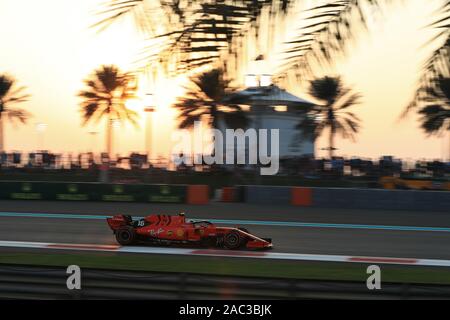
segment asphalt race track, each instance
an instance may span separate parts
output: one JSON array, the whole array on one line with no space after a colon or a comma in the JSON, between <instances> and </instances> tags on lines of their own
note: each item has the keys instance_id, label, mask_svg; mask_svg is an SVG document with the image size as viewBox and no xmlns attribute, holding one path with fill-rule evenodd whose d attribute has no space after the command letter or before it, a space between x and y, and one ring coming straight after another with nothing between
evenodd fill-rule
<instances>
[{"instance_id":1,"label":"asphalt race track","mask_svg":"<svg viewBox=\"0 0 450 320\"><path fill-rule=\"evenodd\" d=\"M187 218L204 219L229 225L244 226L257 235L273 238L274 246L273 252L333 255L371 256L405 258L434 259L450 259L450 214L442 212L421 212L300 208L288 206L259 206L255 205L214 203L206 206L190 206L182 204L92 203L27 201L0 201L0 241L22 241L85 244L115 244L115 240L103 217L119 213L124 213L139 216L153 213L170 214L185 212Z\"/></svg>"}]
</instances>

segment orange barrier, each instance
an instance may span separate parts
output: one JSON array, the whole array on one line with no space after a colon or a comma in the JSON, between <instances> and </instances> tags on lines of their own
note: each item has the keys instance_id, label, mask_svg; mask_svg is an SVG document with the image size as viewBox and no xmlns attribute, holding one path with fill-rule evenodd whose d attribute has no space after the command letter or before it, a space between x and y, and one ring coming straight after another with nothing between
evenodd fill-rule
<instances>
[{"instance_id":1,"label":"orange barrier","mask_svg":"<svg viewBox=\"0 0 450 320\"><path fill-rule=\"evenodd\" d=\"M235 202L235 188L233 187L223 187L222 190L222 196L221 201L224 202Z\"/></svg>"},{"instance_id":2,"label":"orange barrier","mask_svg":"<svg viewBox=\"0 0 450 320\"><path fill-rule=\"evenodd\" d=\"M190 204L194 204L198 205L207 204L209 201L209 187L206 185L188 185L187 192L187 203Z\"/></svg>"},{"instance_id":3,"label":"orange barrier","mask_svg":"<svg viewBox=\"0 0 450 320\"><path fill-rule=\"evenodd\" d=\"M291 192L291 204L295 206L312 206L312 190L311 188L301 187L292 187Z\"/></svg>"}]
</instances>

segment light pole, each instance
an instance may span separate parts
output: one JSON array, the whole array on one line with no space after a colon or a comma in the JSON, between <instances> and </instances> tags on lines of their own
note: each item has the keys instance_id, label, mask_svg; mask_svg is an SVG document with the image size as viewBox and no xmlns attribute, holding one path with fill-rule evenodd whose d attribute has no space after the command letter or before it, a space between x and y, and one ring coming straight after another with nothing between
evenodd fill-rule
<instances>
[{"instance_id":1,"label":"light pole","mask_svg":"<svg viewBox=\"0 0 450 320\"><path fill-rule=\"evenodd\" d=\"M113 154L115 151L116 160L118 160L118 158L120 155L120 151L119 147L120 145L119 134L115 134L122 128L122 123L120 119L113 119L111 124L112 126L112 135L114 138L114 144L112 144L112 148L111 149Z\"/></svg>"},{"instance_id":2,"label":"light pole","mask_svg":"<svg viewBox=\"0 0 450 320\"><path fill-rule=\"evenodd\" d=\"M46 130L48 125L44 123L38 123L36 124L36 128L38 139L38 147L42 152L44 149L44 134Z\"/></svg>"},{"instance_id":3,"label":"light pole","mask_svg":"<svg viewBox=\"0 0 450 320\"><path fill-rule=\"evenodd\" d=\"M268 63L265 59L265 57L263 54L259 54L254 60L250 62L249 68L251 72L250 74L246 74L246 79L245 79L247 87L269 87L272 83L272 76L270 72L269 73Z\"/></svg>"},{"instance_id":4,"label":"light pole","mask_svg":"<svg viewBox=\"0 0 450 320\"><path fill-rule=\"evenodd\" d=\"M327 147L325 148L321 148L322 151L328 151L329 153L330 160L333 160L334 155L333 152L334 151L340 150L338 148L332 147Z\"/></svg>"},{"instance_id":5,"label":"light pole","mask_svg":"<svg viewBox=\"0 0 450 320\"><path fill-rule=\"evenodd\" d=\"M91 151L94 155L95 151L96 141L96 138L99 133L99 132L94 131L91 131L87 133L91 136L91 141L92 145L91 147Z\"/></svg>"},{"instance_id":6,"label":"light pole","mask_svg":"<svg viewBox=\"0 0 450 320\"><path fill-rule=\"evenodd\" d=\"M152 119L151 114L155 112L155 108L153 105L153 94L149 93L148 93L144 102L145 102L146 106L144 107L144 111L146 115L146 120L145 141L145 151L147 155L148 162L150 162L152 150Z\"/></svg>"},{"instance_id":7,"label":"light pole","mask_svg":"<svg viewBox=\"0 0 450 320\"><path fill-rule=\"evenodd\" d=\"M3 109L1 107L0 109L0 153L4 152L4 134L3 119L2 114Z\"/></svg>"}]
</instances>

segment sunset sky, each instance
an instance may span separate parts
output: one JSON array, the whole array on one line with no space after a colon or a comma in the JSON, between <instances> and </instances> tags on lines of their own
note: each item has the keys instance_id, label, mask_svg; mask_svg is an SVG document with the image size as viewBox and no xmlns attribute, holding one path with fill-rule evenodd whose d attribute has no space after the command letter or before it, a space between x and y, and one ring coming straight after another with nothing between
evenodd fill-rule
<instances>
[{"instance_id":1,"label":"sunset sky","mask_svg":"<svg viewBox=\"0 0 450 320\"><path fill-rule=\"evenodd\" d=\"M93 127L81 127L81 121L76 93L82 88L82 80L101 64L116 64L125 70L131 68L142 45L142 38L130 21L117 24L99 35L88 27L98 19L94 13L105 0L21 0L0 0L0 37L2 45L0 53L0 73L12 74L31 93L30 101L21 105L35 115L26 126L6 126L6 149L27 151L42 147L57 152L102 151L104 147L104 125ZM350 51L346 59L338 62L337 69L347 84L364 95L363 104L352 109L363 120L363 128L356 142L337 140L338 155L378 158L382 155L392 155L404 158L441 158L448 155L449 138L428 138L418 128L418 124L413 116L404 121L399 121L399 115L412 96L420 67L432 48L423 48L424 43L434 34L425 28L435 7L430 6L430 1L408 0L405 4L392 7L386 17L376 22L370 35L361 34L358 42ZM181 79L161 81L152 88L158 110L154 115L153 133L155 150L152 154L167 157L170 149L170 134L175 127L174 112L170 107L176 96L182 94ZM144 118L142 115L140 130L127 125L117 130L115 146L119 153L144 150ZM40 138L36 130L36 123L45 123L49 126ZM319 139L317 146L319 156L323 154L320 148L326 147L326 139ZM293 92L307 98L301 88L288 88ZM89 134L92 130L100 133L95 139Z\"/></svg>"}]
</instances>

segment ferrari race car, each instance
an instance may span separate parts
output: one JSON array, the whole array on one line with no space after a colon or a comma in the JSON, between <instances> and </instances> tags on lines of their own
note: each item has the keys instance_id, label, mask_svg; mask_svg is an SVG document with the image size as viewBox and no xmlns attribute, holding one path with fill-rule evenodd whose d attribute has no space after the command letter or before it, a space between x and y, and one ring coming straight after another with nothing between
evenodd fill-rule
<instances>
[{"instance_id":1,"label":"ferrari race car","mask_svg":"<svg viewBox=\"0 0 450 320\"><path fill-rule=\"evenodd\" d=\"M173 216L167 215L156 215L151 215L139 220L133 220L131 216L127 215L117 215L111 218L107 218L107 222L115 235L117 242L122 245L130 245L143 242L145 243L167 245L178 244L183 245L198 245L204 247L211 247L231 249L238 249L242 248L253 249L267 249L272 247L272 243L271 239L257 237L244 228L219 227L208 221L188 221L183 214Z\"/></svg>"}]
</instances>

